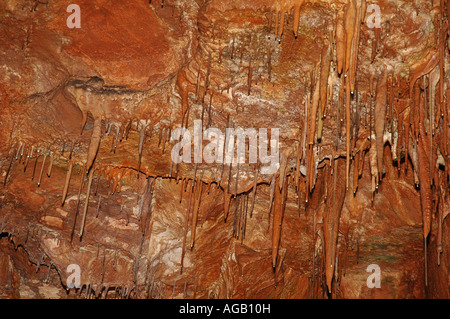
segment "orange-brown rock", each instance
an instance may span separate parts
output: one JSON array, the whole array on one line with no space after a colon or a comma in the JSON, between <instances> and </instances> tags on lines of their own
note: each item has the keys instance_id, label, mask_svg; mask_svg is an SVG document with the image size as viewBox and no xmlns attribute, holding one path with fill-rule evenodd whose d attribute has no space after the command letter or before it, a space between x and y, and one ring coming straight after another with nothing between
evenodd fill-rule
<instances>
[{"instance_id":1,"label":"orange-brown rock","mask_svg":"<svg viewBox=\"0 0 450 319\"><path fill-rule=\"evenodd\" d=\"M7 0L0 3L0 239L0 298L448 298L450 292L448 153L448 49L448 4L444 1L377 1L382 15L380 28L371 29L371 11L364 12L369 3L357 0L231 0L79 1L81 28L68 28L67 2L55 1ZM189 130L193 147L197 120L202 120L201 130L225 134L225 128L255 130L261 140L262 128L274 141L279 128L279 162L272 173L265 175L261 152L274 155L273 145L252 144L252 138L245 138L245 163L210 162L205 154L214 145L203 135L203 160L195 164L192 149L190 162L173 163L172 154L181 125ZM81 288L70 288L68 266L76 264L81 270ZM377 265L381 271L381 288L370 288L368 266ZM258 163L250 163L250 151L258 149ZM216 159L226 152L218 146L213 153Z\"/></svg>"}]
</instances>

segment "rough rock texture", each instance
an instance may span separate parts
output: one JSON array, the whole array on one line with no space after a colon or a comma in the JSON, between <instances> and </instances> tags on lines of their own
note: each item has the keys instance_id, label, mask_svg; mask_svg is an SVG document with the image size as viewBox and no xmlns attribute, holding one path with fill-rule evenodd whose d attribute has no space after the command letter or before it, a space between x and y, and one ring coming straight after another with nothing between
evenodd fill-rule
<instances>
[{"instance_id":1,"label":"rough rock texture","mask_svg":"<svg viewBox=\"0 0 450 319\"><path fill-rule=\"evenodd\" d=\"M69 1L8 0L0 2L0 183L0 297L7 298L448 298L450 289L448 154L449 61L448 24L450 1L379 0L381 24L373 29L372 2L361 0L252 0L230 0L76 1L81 10L81 28L67 28ZM177 141L169 138L182 126L193 132L195 120L202 120L202 128L268 129L270 135L279 129L279 165L268 175L261 170L267 163L250 163L248 147L245 163L172 163L171 154ZM369 288L367 267L376 263L381 271L381 288ZM81 267L80 288L68 288L69 264Z\"/></svg>"}]
</instances>

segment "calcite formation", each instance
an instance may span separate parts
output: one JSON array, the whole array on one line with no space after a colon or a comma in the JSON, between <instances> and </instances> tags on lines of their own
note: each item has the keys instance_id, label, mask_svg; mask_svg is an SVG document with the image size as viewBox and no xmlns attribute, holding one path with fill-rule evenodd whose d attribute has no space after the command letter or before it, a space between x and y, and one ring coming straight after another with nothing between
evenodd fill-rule
<instances>
[{"instance_id":1,"label":"calcite formation","mask_svg":"<svg viewBox=\"0 0 450 319\"><path fill-rule=\"evenodd\" d=\"M142 0L136 1L78 0L78 17L68 1L10 0L0 2L0 179L0 298L448 298L450 290L449 175L449 31L450 1L362 0ZM239 146L231 131L258 132L257 145L244 136L245 146L232 162L224 160L229 146ZM214 146L214 162L198 153L198 148L182 158L176 145L188 134L204 154ZM201 132L222 132L221 147L193 131L200 125ZM380 268L380 285L374 287L369 284L370 264ZM275 171L266 169L276 154ZM79 18L78 28L67 22ZM255 148L260 158L252 161Z\"/></svg>"}]
</instances>

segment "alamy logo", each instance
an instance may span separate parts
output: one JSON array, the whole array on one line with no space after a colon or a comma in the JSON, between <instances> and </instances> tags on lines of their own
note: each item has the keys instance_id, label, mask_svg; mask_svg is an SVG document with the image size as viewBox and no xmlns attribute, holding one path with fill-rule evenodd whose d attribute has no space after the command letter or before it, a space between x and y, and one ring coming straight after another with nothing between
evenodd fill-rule
<instances>
[{"instance_id":1,"label":"alamy logo","mask_svg":"<svg viewBox=\"0 0 450 319\"><path fill-rule=\"evenodd\" d=\"M370 272L372 273L367 279L366 283L368 288L372 289L375 288L381 288L381 268L376 264L372 264L367 267L366 272Z\"/></svg>"},{"instance_id":2,"label":"alamy logo","mask_svg":"<svg viewBox=\"0 0 450 319\"><path fill-rule=\"evenodd\" d=\"M81 28L81 10L79 5L75 4L71 4L67 6L66 12L73 12L73 13L69 15L66 21L66 23L67 27L71 29L76 28Z\"/></svg>"},{"instance_id":3,"label":"alamy logo","mask_svg":"<svg viewBox=\"0 0 450 319\"><path fill-rule=\"evenodd\" d=\"M67 273L72 273L67 277L66 284L69 289L70 288L80 288L81 286L81 270L79 265L75 264L69 264L66 270Z\"/></svg>"},{"instance_id":4,"label":"alamy logo","mask_svg":"<svg viewBox=\"0 0 450 319\"><path fill-rule=\"evenodd\" d=\"M249 164L256 164L259 160L262 165L260 170L262 174L272 174L276 173L279 167L279 128L270 128L270 154L268 154L268 129L262 127L257 131L253 128L227 128L225 134L220 129L214 128L209 128L203 131L202 120L194 120L193 144L194 148L193 163L203 163L203 161L209 164L216 163L232 164L246 162L246 137L249 140L248 153ZM173 141L178 141L173 148L171 153L172 161L177 164L182 163L192 163L192 136L190 131L186 128L177 128L172 131L170 139ZM211 141L203 148L203 140Z\"/></svg>"},{"instance_id":5,"label":"alamy logo","mask_svg":"<svg viewBox=\"0 0 450 319\"><path fill-rule=\"evenodd\" d=\"M366 21L367 27L371 29L376 28L381 28L381 10L379 6L375 4L372 4L367 7L367 13L371 13L367 16Z\"/></svg>"}]
</instances>

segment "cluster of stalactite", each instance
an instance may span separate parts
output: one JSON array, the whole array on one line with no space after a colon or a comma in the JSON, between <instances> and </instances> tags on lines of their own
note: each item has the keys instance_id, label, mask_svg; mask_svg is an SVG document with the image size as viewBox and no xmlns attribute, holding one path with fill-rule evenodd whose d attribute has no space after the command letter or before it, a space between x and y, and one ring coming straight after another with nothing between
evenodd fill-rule
<instances>
[{"instance_id":1,"label":"cluster of stalactite","mask_svg":"<svg viewBox=\"0 0 450 319\"><path fill-rule=\"evenodd\" d=\"M372 191L374 197L383 177L384 144L390 143L392 156L400 174L402 169L407 170L411 161L422 204L424 248L430 231L432 213L438 212L438 257L442 252L442 223L446 216L444 206L448 201L448 113L450 88L445 95L445 72L446 42L448 34L448 7L441 1L441 24L437 26L439 37L436 50L411 67L409 79L409 95L399 89L407 82L394 69L384 66L374 72L367 93L358 89L357 82L359 45L367 6L366 0L347 0L342 8L337 9L334 31L324 36L319 61L308 79L300 137L293 147L281 153L280 167L277 173L266 178L259 177L259 167L255 164L254 182L245 189L239 188L239 164L235 165L236 173L235 186L231 182L232 164L222 164L220 178L215 185L223 190L224 221L228 220L230 210L234 208L233 237L241 241L245 239L247 217L252 215L255 205L258 184L270 183L270 196L268 214L272 228L272 267L277 269L283 219L289 187L293 187L297 192L299 208L307 205L317 183L318 169L322 170L324 202L320 209L323 220L319 223L314 212L313 280L325 277L327 287L331 292L333 279L337 280L339 260L338 244L340 215L346 192L356 193L367 154L372 180ZM74 165L78 164L82 171L71 235L82 239L91 196L97 196L96 216L98 217L102 198L97 192L100 179L104 178L111 187L111 193L120 192L121 181L132 174L145 175L148 181L140 206L141 240L134 267L139 270L139 260L147 233L151 228L151 202L154 177L175 178L180 185L180 203L187 192L188 199L186 210L180 267L182 273L186 248L194 249L198 216L203 196L209 192L213 182L204 183L195 163L193 176L174 176L172 167L166 176L157 176L141 167L143 151L148 140L157 132L158 144L164 150L176 123L164 113L160 118L144 120L129 119L122 123L108 120L109 111L89 102L89 92L102 89L90 83L86 86L68 88L83 113L81 133L85 127L89 111L94 119L86 160L76 163L73 154L78 141L62 144L62 150L28 143L20 139L13 140L8 154L9 159L4 180L6 186L12 165L22 164L24 172L32 166L32 180L37 179L39 188L44 174L51 176L52 166L55 161L68 163L61 205L65 205ZM269 20L268 35L251 37L247 40L231 35L231 45L216 43L219 50L219 64L223 54L228 54L232 60L240 59L241 70L247 77L248 95L252 93L252 82L264 79L271 81L272 50L262 47L264 37L275 35L275 41L282 41L287 19L292 15L294 36L298 34L300 10L305 1L276 2L275 10L268 13ZM202 107L202 120L207 118L207 127L211 126L214 109L213 98L233 86L232 80L222 85L212 80L212 54L208 53L206 67L199 62L197 75L189 75L183 68L178 74L176 85L181 101L181 111L177 124L188 128L190 115L190 93ZM111 152L115 154L118 144L127 140L131 130L139 135L137 149L139 162L122 165L104 164L96 155L105 136L112 134ZM335 151L327 157L319 158L316 149L326 138L323 133L324 122L332 119L336 122L336 135L340 135L340 124L345 120L345 152L341 152L339 145L340 136L336 137ZM104 288L101 284L94 287L86 286L86 297L90 294L100 295ZM373 52L375 56L380 40L380 29L374 28ZM315 274L319 252L322 252L322 275ZM114 288L123 297L129 296L133 288ZM80 207L82 191L86 191L84 207ZM232 127L228 118L226 127ZM335 102L335 90L339 96ZM295 166L289 166L293 159Z\"/></svg>"},{"instance_id":2,"label":"cluster of stalactite","mask_svg":"<svg viewBox=\"0 0 450 319\"><path fill-rule=\"evenodd\" d=\"M312 75L305 107L306 116L303 131L303 138L299 145L297 157L296 181L300 175L300 164L306 155L306 174L305 188L306 202L314 187L315 168L314 146L322 141L323 122L327 113L326 109L330 102L330 83L339 85L339 97L336 115L336 124L340 126L341 116L345 118L346 126L346 166L345 170L346 190L350 189L350 168L353 163L353 182L352 191L356 194L364 162L365 153L369 154L370 169L372 177L372 191L374 195L383 177L383 157L386 141L391 145L392 160L397 163L399 174L402 167L407 171L409 159L412 162L416 184L419 188L422 207L425 256L425 268L427 263L426 257L427 239L430 232L432 213L437 212L438 230L438 264L442 250L442 223L445 216L444 206L448 199L448 114L445 90L445 61L448 32L448 16L450 5L441 0L437 31L438 37L435 50L410 68L409 85L409 97L400 92L402 84L398 72L391 67L381 66L371 78L368 92L357 91L358 51L362 27L364 26L367 4L365 0L347 0L337 13L334 32L324 39L320 60ZM330 292L335 271L337 238L340 212L344 197L340 196L336 203L334 197L332 209L327 209L324 215L324 246L327 285ZM280 41L284 31L285 19L293 9L293 32L297 38L299 13L303 1L299 1L293 8L291 3L279 4L275 12L275 35ZM372 49L372 60L377 55L380 38L380 29L375 27ZM274 261L279 239L275 221L280 219L274 215ZM331 158L330 171L334 170L334 180L337 174ZM362 114L365 110L364 130L360 127L362 123ZM336 184L327 194L333 193L336 197ZM389 23L383 31L389 36ZM338 77L330 80L333 73L337 73ZM356 100L356 106L352 107L352 100ZM340 110L345 110L345 114L339 114ZM427 275L425 270L425 283L427 283ZM447 87L447 97L450 92Z\"/></svg>"}]
</instances>

